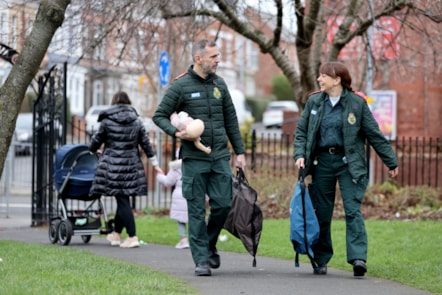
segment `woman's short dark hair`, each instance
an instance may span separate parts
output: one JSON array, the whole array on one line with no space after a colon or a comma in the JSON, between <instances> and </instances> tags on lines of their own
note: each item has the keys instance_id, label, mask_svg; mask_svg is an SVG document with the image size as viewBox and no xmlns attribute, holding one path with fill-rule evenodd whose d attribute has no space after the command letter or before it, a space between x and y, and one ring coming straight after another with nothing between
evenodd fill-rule
<instances>
[{"instance_id":1,"label":"woman's short dark hair","mask_svg":"<svg viewBox=\"0 0 442 295\"><path fill-rule=\"evenodd\" d=\"M123 91L118 91L120 92L115 93L112 99L111 105L119 104L131 104L131 101L127 93Z\"/></svg>"},{"instance_id":2,"label":"woman's short dark hair","mask_svg":"<svg viewBox=\"0 0 442 295\"><path fill-rule=\"evenodd\" d=\"M341 85L345 88L352 90L351 83L352 83L352 79L349 72L347 68L343 63L339 62L327 62L323 64L322 64L319 70L320 74L324 74L329 76L333 78L340 77L341 81Z\"/></svg>"}]
</instances>

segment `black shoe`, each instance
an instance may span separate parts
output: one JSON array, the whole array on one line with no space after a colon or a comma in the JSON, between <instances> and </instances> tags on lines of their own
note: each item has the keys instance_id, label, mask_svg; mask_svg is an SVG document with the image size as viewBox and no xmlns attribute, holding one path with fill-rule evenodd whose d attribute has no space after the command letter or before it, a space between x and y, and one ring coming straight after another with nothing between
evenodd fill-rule
<instances>
[{"instance_id":1,"label":"black shoe","mask_svg":"<svg viewBox=\"0 0 442 295\"><path fill-rule=\"evenodd\" d=\"M208 262L211 268L216 269L220 267L220 256L216 250L211 251L210 249L209 252Z\"/></svg>"},{"instance_id":2,"label":"black shoe","mask_svg":"<svg viewBox=\"0 0 442 295\"><path fill-rule=\"evenodd\" d=\"M366 264L365 261L361 260L355 260L352 262L353 266L354 276L357 277L359 277L364 276L367 270Z\"/></svg>"},{"instance_id":3,"label":"black shoe","mask_svg":"<svg viewBox=\"0 0 442 295\"><path fill-rule=\"evenodd\" d=\"M315 270L312 272L317 275L326 275L327 273L327 265L325 264L320 264L322 265L318 265L318 267L313 269Z\"/></svg>"},{"instance_id":4,"label":"black shoe","mask_svg":"<svg viewBox=\"0 0 442 295\"><path fill-rule=\"evenodd\" d=\"M195 269L195 275L198 276L211 276L211 271L208 263L207 262L203 262L201 263L197 263Z\"/></svg>"}]
</instances>

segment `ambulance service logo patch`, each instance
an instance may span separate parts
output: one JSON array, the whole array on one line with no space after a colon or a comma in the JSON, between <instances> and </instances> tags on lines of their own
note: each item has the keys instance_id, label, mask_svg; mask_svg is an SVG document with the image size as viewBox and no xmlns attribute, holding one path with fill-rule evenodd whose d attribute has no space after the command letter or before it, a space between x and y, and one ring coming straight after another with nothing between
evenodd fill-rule
<instances>
[{"instance_id":1,"label":"ambulance service logo patch","mask_svg":"<svg viewBox=\"0 0 442 295\"><path fill-rule=\"evenodd\" d=\"M356 118L354 114L353 113L349 113L348 118L348 120L349 124L354 125L356 122Z\"/></svg>"},{"instance_id":2,"label":"ambulance service logo patch","mask_svg":"<svg viewBox=\"0 0 442 295\"><path fill-rule=\"evenodd\" d=\"M219 87L214 87L214 89L213 94L216 99L220 99L221 97L221 93L219 89L217 88Z\"/></svg>"}]
</instances>

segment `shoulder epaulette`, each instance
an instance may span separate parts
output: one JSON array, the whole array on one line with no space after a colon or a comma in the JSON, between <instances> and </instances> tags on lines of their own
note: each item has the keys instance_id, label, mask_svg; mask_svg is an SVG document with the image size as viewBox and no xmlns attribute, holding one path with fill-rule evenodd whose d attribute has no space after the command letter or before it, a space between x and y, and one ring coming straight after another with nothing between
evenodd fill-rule
<instances>
[{"instance_id":1,"label":"shoulder epaulette","mask_svg":"<svg viewBox=\"0 0 442 295\"><path fill-rule=\"evenodd\" d=\"M354 91L354 93L358 96L362 98L366 101L367 101L367 96L363 93L358 91Z\"/></svg>"},{"instance_id":2,"label":"shoulder epaulette","mask_svg":"<svg viewBox=\"0 0 442 295\"><path fill-rule=\"evenodd\" d=\"M308 94L307 97L312 96L310 95L316 94L321 92L321 90L317 90L315 91L314 91Z\"/></svg>"},{"instance_id":3,"label":"shoulder epaulette","mask_svg":"<svg viewBox=\"0 0 442 295\"><path fill-rule=\"evenodd\" d=\"M181 74L174 78L174 80L177 80L181 78L186 75L187 75L187 71L186 71Z\"/></svg>"}]
</instances>

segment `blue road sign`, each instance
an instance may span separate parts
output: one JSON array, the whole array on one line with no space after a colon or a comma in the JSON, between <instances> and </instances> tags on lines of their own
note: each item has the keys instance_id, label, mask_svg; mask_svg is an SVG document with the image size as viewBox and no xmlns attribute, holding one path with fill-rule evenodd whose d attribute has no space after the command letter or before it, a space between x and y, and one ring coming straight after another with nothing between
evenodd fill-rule
<instances>
[{"instance_id":1,"label":"blue road sign","mask_svg":"<svg viewBox=\"0 0 442 295\"><path fill-rule=\"evenodd\" d=\"M169 57L166 51L163 51L160 56L159 65L159 75L160 81L162 86L166 86L169 82L170 76L170 66Z\"/></svg>"}]
</instances>

